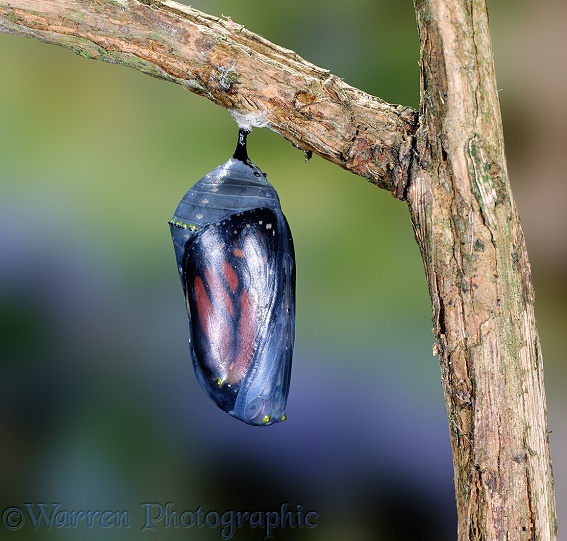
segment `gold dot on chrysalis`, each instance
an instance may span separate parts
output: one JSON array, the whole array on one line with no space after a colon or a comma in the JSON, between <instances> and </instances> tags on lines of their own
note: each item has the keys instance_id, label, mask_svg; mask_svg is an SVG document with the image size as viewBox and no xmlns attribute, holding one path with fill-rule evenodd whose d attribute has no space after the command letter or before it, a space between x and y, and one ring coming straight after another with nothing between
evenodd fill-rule
<instances>
[{"instance_id":1,"label":"gold dot on chrysalis","mask_svg":"<svg viewBox=\"0 0 567 541\"><path fill-rule=\"evenodd\" d=\"M220 377L216 379L216 383L217 387L221 387L223 383L222 379Z\"/></svg>"},{"instance_id":2,"label":"gold dot on chrysalis","mask_svg":"<svg viewBox=\"0 0 567 541\"><path fill-rule=\"evenodd\" d=\"M262 423L265 424L269 423L271 419L270 415L267 415L262 418Z\"/></svg>"},{"instance_id":3,"label":"gold dot on chrysalis","mask_svg":"<svg viewBox=\"0 0 567 541\"><path fill-rule=\"evenodd\" d=\"M282 414L281 420L282 422L286 420L287 420L287 416L284 414L283 416Z\"/></svg>"}]
</instances>

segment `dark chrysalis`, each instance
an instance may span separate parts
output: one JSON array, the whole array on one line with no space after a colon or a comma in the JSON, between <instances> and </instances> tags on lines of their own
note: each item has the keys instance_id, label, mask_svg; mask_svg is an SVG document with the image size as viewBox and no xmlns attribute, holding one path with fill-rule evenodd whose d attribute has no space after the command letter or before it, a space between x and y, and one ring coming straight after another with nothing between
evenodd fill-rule
<instances>
[{"instance_id":1,"label":"dark chrysalis","mask_svg":"<svg viewBox=\"0 0 567 541\"><path fill-rule=\"evenodd\" d=\"M281 210L279 197L260 169L248 159L246 147L247 131L241 129L233 157L198 181L184 196L169 223L188 312L190 333L190 351L197 379L206 393L222 410L250 425L270 425L286 419L285 410L289 388L294 340L295 308L295 260L293 242L288 224Z\"/></svg>"}]
</instances>

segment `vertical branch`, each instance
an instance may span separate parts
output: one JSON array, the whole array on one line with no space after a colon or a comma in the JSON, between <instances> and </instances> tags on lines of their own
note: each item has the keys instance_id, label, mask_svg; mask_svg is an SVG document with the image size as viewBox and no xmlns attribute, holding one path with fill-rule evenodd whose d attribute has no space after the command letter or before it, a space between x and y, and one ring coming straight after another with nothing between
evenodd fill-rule
<instances>
[{"instance_id":1,"label":"vertical branch","mask_svg":"<svg viewBox=\"0 0 567 541\"><path fill-rule=\"evenodd\" d=\"M421 46L421 100L417 152L408 198L415 234L423 257L432 301L436 353L439 354L452 443L460 540L551 540L556 538L555 505L547 429L541 350L535 324L533 288L523 233L511 193L505 158L500 111L495 80L485 0L415 0Z\"/></svg>"}]
</instances>

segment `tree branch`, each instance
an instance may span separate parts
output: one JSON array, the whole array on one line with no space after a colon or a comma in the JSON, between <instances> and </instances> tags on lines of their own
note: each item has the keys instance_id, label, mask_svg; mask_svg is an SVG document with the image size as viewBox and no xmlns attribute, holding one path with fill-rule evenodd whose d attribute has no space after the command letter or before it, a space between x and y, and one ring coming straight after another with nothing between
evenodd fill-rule
<instances>
[{"instance_id":1,"label":"tree branch","mask_svg":"<svg viewBox=\"0 0 567 541\"><path fill-rule=\"evenodd\" d=\"M429 284L436 341L435 351L439 354L453 450L460 541L485 540L555 540L557 533L553 482L547 427L542 358L534 312L534 294L523 232L511 192L504 149L503 134L485 0L414 0L421 42L421 86L420 130L416 135L417 159L408 192L408 201Z\"/></svg>"},{"instance_id":2,"label":"tree branch","mask_svg":"<svg viewBox=\"0 0 567 541\"><path fill-rule=\"evenodd\" d=\"M64 46L85 57L132 67L152 76L177 83L238 115L245 115L243 121L253 126L266 126L282 135L303 150L312 152L392 192L395 197L403 199L407 183L416 114L411 108L392 105L350 86L328 72L304 60L294 52L275 45L228 19L222 20L169 0L13 0L0 3L0 31L34 38L49 43Z\"/></svg>"},{"instance_id":3,"label":"tree branch","mask_svg":"<svg viewBox=\"0 0 567 541\"><path fill-rule=\"evenodd\" d=\"M421 101L418 125L413 109L390 105L345 84L338 78L228 20L221 20L167 0L15 0L0 3L0 31L27 36L71 48L80 55L133 67L151 75L176 82L226 108L251 125L270 127L306 151L311 151L391 191L397 197L407 199L417 241L422 254L432 302L436 352L439 356L452 441L460 540L551 541L557 536L553 482L546 419L542 360L534 313L534 295L524 238L508 179L485 0L415 0L421 47Z\"/></svg>"}]
</instances>

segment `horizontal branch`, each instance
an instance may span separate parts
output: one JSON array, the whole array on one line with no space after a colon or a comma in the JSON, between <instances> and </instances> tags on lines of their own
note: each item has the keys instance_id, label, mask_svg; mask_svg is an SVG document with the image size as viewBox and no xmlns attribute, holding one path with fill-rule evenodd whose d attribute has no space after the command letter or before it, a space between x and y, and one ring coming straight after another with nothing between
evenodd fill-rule
<instances>
[{"instance_id":1,"label":"horizontal branch","mask_svg":"<svg viewBox=\"0 0 567 541\"><path fill-rule=\"evenodd\" d=\"M68 48L84 57L132 67L152 76L177 83L231 111L238 120L253 126L265 126L277 132L301 149L312 152L390 191L398 198L403 198L407 181L416 114L411 108L392 105L348 85L339 78L299 57L296 53L273 44L229 19L219 19L172 1L144 0L11 0L0 4L0 32L29 37Z\"/></svg>"}]
</instances>

